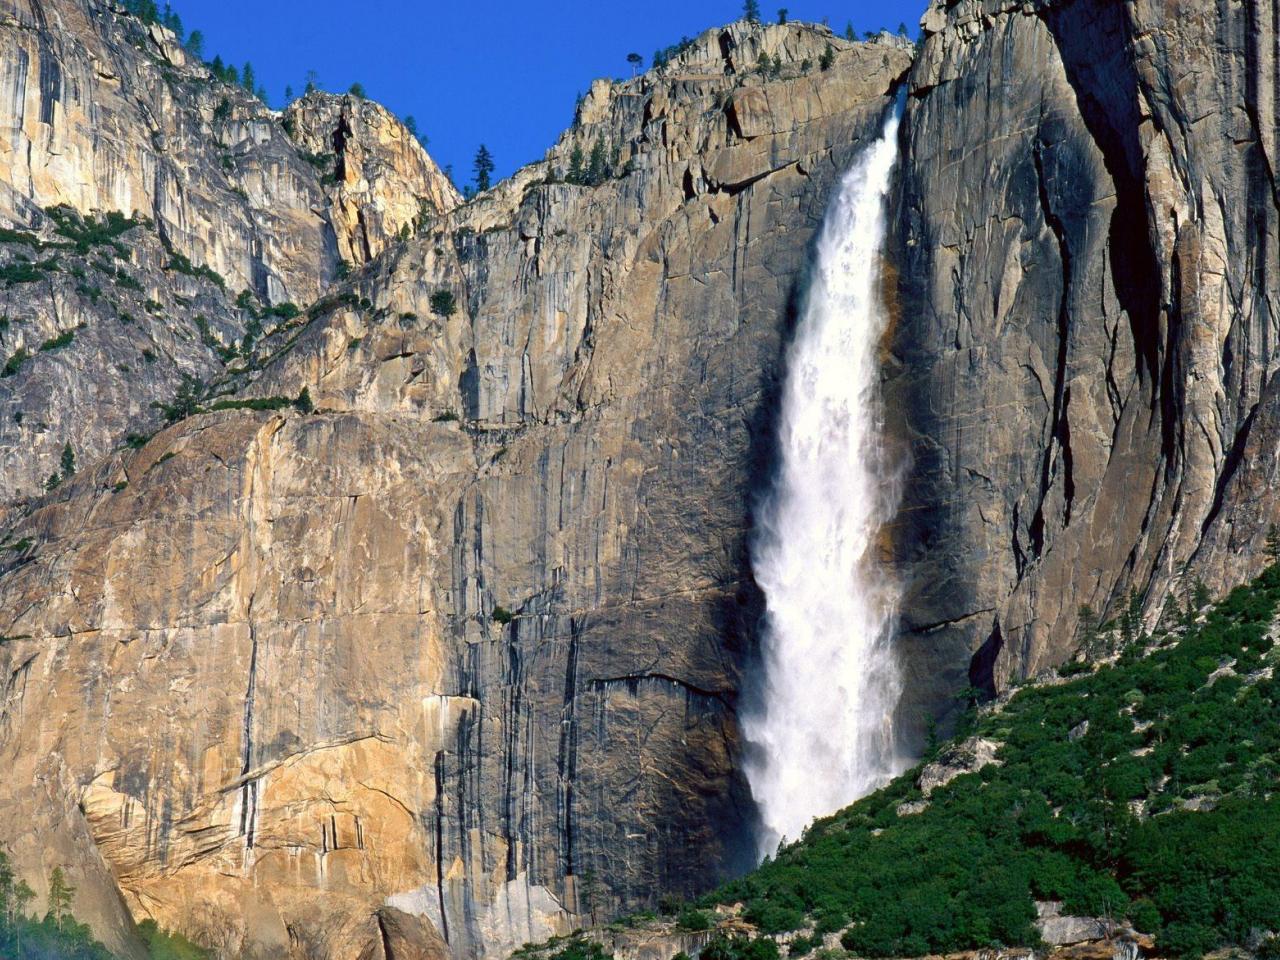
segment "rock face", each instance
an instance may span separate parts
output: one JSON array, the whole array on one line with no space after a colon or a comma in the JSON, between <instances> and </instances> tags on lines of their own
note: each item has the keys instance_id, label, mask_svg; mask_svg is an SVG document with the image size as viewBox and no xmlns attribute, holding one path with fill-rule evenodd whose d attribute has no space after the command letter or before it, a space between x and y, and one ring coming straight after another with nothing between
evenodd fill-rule
<instances>
[{"instance_id":1,"label":"rock face","mask_svg":"<svg viewBox=\"0 0 1280 960\"><path fill-rule=\"evenodd\" d=\"M0 216L27 223L39 209L64 204L82 212L113 210L150 217L173 248L224 276L232 290L250 288L271 301L310 302L332 277L335 260L332 232L322 214L324 201L315 169L301 159L268 109L244 90L216 81L205 67L188 56L172 33L156 25L147 27L101 0L6 0L0 9L0 93L6 114L0 130Z\"/></svg>"},{"instance_id":2,"label":"rock face","mask_svg":"<svg viewBox=\"0 0 1280 960\"><path fill-rule=\"evenodd\" d=\"M878 126L911 62L911 48L891 41L850 45L815 27L738 25L700 36L663 68L622 84L598 82L548 157L461 208L418 154L371 104L310 97L288 114L305 153L317 152L324 129L346 130L327 241L368 267L298 315L270 315L256 300L231 319L268 327L215 381L216 392L268 408L306 388L317 412L228 409L185 417L140 447L105 453L51 493L10 511L0 578L0 755L11 771L0 791L0 837L38 893L53 863L66 864L81 891L76 910L118 949L129 950L130 918L151 917L233 957L486 956L669 893L693 893L750 860L753 809L740 773L735 701L760 604L745 561L750 499L771 445L770 408L793 296L832 184ZM754 69L764 51L781 66L765 76ZM424 198L436 215L412 222ZM393 241L407 223L420 235Z\"/></svg>"},{"instance_id":3,"label":"rock face","mask_svg":"<svg viewBox=\"0 0 1280 960\"><path fill-rule=\"evenodd\" d=\"M325 169L322 176L330 195L331 220L336 233L339 256L351 265L363 265L375 257L406 230L409 235L426 229L433 220L462 202L457 190L404 125L379 104L354 95L336 96L314 91L287 106L282 124L307 157Z\"/></svg>"},{"instance_id":4,"label":"rock face","mask_svg":"<svg viewBox=\"0 0 1280 960\"><path fill-rule=\"evenodd\" d=\"M278 318L265 313L270 305L311 302L332 281L339 255L346 256L356 225L378 250L414 216L440 214L457 203L452 187L401 124L377 105L314 94L299 103L296 123L284 123L244 89L218 81L160 26L146 26L98 1L29 3L0 4L0 94L6 107L0 129L0 219L20 229L0 237L0 504L39 495L68 444L81 465L97 460L130 435L149 436L164 419L154 405L171 403L186 377L216 385L255 359L251 341ZM128 230L110 231L109 212L128 220ZM342 129L342 152L335 158L333 140ZM316 143L326 136L332 142L321 154ZM345 178L329 183L336 168Z\"/></svg>"},{"instance_id":5,"label":"rock face","mask_svg":"<svg viewBox=\"0 0 1280 960\"><path fill-rule=\"evenodd\" d=\"M1277 517L1277 256L1275 12L1270 2L1229 5L1091 0L962 0L931 5L903 123L903 170L894 248L900 321L892 341L888 389L913 461L894 541L910 587L904 610L903 658L911 675L904 717L918 718L963 685L998 687L1060 661L1074 648L1082 605L1110 617L1136 589L1152 623L1170 591L1182 598L1197 576L1213 587L1239 582L1258 568L1267 524Z\"/></svg>"}]
</instances>

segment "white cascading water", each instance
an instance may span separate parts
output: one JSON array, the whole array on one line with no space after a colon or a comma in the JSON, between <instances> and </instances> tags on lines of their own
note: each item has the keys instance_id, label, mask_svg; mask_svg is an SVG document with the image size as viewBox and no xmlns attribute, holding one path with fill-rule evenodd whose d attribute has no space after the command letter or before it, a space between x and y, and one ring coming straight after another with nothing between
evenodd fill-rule
<instances>
[{"instance_id":1,"label":"white cascading water","mask_svg":"<svg viewBox=\"0 0 1280 960\"><path fill-rule=\"evenodd\" d=\"M745 769L763 821L760 855L772 854L781 838L796 839L814 818L834 812L875 789L904 766L895 750L892 717L902 685L890 641L899 591L874 558L876 539L898 501L898 475L887 463L882 444L883 411L879 396L877 352L888 319L879 290L879 259L886 226L886 199L896 158L897 116L888 117L881 135L844 176L824 218L798 328L788 354L779 433L779 476L761 511L752 553L753 571L768 603L762 646L763 674L758 707L744 718L744 731L753 748Z\"/></svg>"}]
</instances>

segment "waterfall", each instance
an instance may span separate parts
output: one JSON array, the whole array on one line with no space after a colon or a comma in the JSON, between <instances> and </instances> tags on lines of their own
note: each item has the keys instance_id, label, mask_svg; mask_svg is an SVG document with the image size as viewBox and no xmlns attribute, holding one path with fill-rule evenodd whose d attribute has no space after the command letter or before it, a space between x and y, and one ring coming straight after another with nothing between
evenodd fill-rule
<instances>
[{"instance_id":1,"label":"waterfall","mask_svg":"<svg viewBox=\"0 0 1280 960\"><path fill-rule=\"evenodd\" d=\"M898 503L898 476L887 464L882 445L883 412L879 396L877 351L887 320L879 289L879 258L886 227L886 199L896 158L897 114L890 114L879 137L844 176L825 216L795 338L788 352L778 440L780 464L776 484L762 506L752 550L753 572L766 598L760 702L744 716L744 731L752 747L745 769L763 821L760 854L772 853L782 836L794 841L814 818L834 812L876 788L904 767L894 746L892 718L902 685L890 641L899 590L875 560L876 539Z\"/></svg>"}]
</instances>

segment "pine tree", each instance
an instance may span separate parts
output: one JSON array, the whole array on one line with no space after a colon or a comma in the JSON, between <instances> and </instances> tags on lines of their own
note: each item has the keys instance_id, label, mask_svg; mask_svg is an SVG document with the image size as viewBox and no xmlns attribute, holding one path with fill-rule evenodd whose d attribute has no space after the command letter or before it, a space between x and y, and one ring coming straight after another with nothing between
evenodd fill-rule
<instances>
[{"instance_id":1,"label":"pine tree","mask_svg":"<svg viewBox=\"0 0 1280 960\"><path fill-rule=\"evenodd\" d=\"M309 392L309 388L305 385L294 402L295 409L304 414L309 414L313 412L314 408Z\"/></svg>"},{"instance_id":2,"label":"pine tree","mask_svg":"<svg viewBox=\"0 0 1280 960\"><path fill-rule=\"evenodd\" d=\"M55 470L45 482L45 491L52 491L58 487L62 481L61 477Z\"/></svg>"},{"instance_id":3,"label":"pine tree","mask_svg":"<svg viewBox=\"0 0 1280 960\"><path fill-rule=\"evenodd\" d=\"M286 103L292 102L294 98L294 92L291 85L286 85L284 93L284 98Z\"/></svg>"},{"instance_id":4,"label":"pine tree","mask_svg":"<svg viewBox=\"0 0 1280 960\"><path fill-rule=\"evenodd\" d=\"M592 185L598 185L604 181L606 172L606 159L605 148L602 140L597 138L592 148L589 159L586 176L587 182Z\"/></svg>"},{"instance_id":5,"label":"pine tree","mask_svg":"<svg viewBox=\"0 0 1280 960\"><path fill-rule=\"evenodd\" d=\"M785 25L788 21L788 9L784 7L778 10L778 23L781 25Z\"/></svg>"},{"instance_id":6,"label":"pine tree","mask_svg":"<svg viewBox=\"0 0 1280 960\"><path fill-rule=\"evenodd\" d=\"M636 73L643 62L642 56L636 52L632 52L627 55L626 60L632 66L633 78L636 74Z\"/></svg>"},{"instance_id":7,"label":"pine tree","mask_svg":"<svg viewBox=\"0 0 1280 960\"><path fill-rule=\"evenodd\" d=\"M1265 543L1265 552L1272 563L1280 562L1280 528L1274 522L1269 525L1266 536Z\"/></svg>"},{"instance_id":8,"label":"pine tree","mask_svg":"<svg viewBox=\"0 0 1280 960\"><path fill-rule=\"evenodd\" d=\"M185 45L186 50L194 57L199 58L203 58L204 52L204 45L205 39L201 30L193 30L187 38Z\"/></svg>"},{"instance_id":9,"label":"pine tree","mask_svg":"<svg viewBox=\"0 0 1280 960\"><path fill-rule=\"evenodd\" d=\"M752 23L759 23L760 13L758 0L745 0L743 7L744 19Z\"/></svg>"},{"instance_id":10,"label":"pine tree","mask_svg":"<svg viewBox=\"0 0 1280 960\"><path fill-rule=\"evenodd\" d=\"M241 73L241 83L244 88L252 94L255 90L256 86L256 79L254 70L251 63L247 61L246 62Z\"/></svg>"},{"instance_id":11,"label":"pine tree","mask_svg":"<svg viewBox=\"0 0 1280 960\"><path fill-rule=\"evenodd\" d=\"M845 39L852 42L856 40L856 33L851 22L848 22L844 33Z\"/></svg>"},{"instance_id":12,"label":"pine tree","mask_svg":"<svg viewBox=\"0 0 1280 960\"><path fill-rule=\"evenodd\" d=\"M565 177L566 182L573 184L581 184L584 179L584 155L581 146L575 143L570 155L569 165L567 173Z\"/></svg>"},{"instance_id":13,"label":"pine tree","mask_svg":"<svg viewBox=\"0 0 1280 960\"><path fill-rule=\"evenodd\" d=\"M476 188L478 192L488 190L491 184L491 176L494 172L495 166L492 156L483 142L478 149L473 162Z\"/></svg>"},{"instance_id":14,"label":"pine tree","mask_svg":"<svg viewBox=\"0 0 1280 960\"><path fill-rule=\"evenodd\" d=\"M1192 601L1197 611L1209 605L1212 600L1212 595L1206 584L1198 578L1194 582L1192 597Z\"/></svg>"},{"instance_id":15,"label":"pine tree","mask_svg":"<svg viewBox=\"0 0 1280 960\"><path fill-rule=\"evenodd\" d=\"M74 451L70 443L67 441L61 454L60 463L63 477L68 479L75 474L76 467L76 460Z\"/></svg>"},{"instance_id":16,"label":"pine tree","mask_svg":"<svg viewBox=\"0 0 1280 960\"><path fill-rule=\"evenodd\" d=\"M180 16L174 11L169 3L165 3L163 14L161 21L164 26L175 34L181 42L184 35L184 28Z\"/></svg>"},{"instance_id":17,"label":"pine tree","mask_svg":"<svg viewBox=\"0 0 1280 960\"><path fill-rule=\"evenodd\" d=\"M833 64L835 59L835 53L831 44L827 43L825 48L819 59L819 66L822 71L828 71Z\"/></svg>"},{"instance_id":18,"label":"pine tree","mask_svg":"<svg viewBox=\"0 0 1280 960\"><path fill-rule=\"evenodd\" d=\"M367 98L365 89L359 81L353 83L349 89L349 93L354 96L364 99Z\"/></svg>"},{"instance_id":19,"label":"pine tree","mask_svg":"<svg viewBox=\"0 0 1280 960\"><path fill-rule=\"evenodd\" d=\"M61 866L53 868L50 878L48 901L49 907L48 912L53 918L56 925L61 927L65 918L69 915L75 888L67 883Z\"/></svg>"}]
</instances>

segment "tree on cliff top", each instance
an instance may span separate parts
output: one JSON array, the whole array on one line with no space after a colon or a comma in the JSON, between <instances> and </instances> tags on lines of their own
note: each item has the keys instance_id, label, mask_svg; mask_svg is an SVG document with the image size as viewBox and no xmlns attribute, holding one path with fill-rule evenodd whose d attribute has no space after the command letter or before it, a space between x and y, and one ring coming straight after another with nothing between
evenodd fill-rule
<instances>
[{"instance_id":1,"label":"tree on cliff top","mask_svg":"<svg viewBox=\"0 0 1280 960\"><path fill-rule=\"evenodd\" d=\"M483 142L477 150L473 164L475 175L475 182L477 191L483 191L488 190L491 184L491 179L495 166L492 156Z\"/></svg>"},{"instance_id":2,"label":"tree on cliff top","mask_svg":"<svg viewBox=\"0 0 1280 960\"><path fill-rule=\"evenodd\" d=\"M743 9L744 19L752 23L758 23L760 18L760 10L758 0L744 0Z\"/></svg>"}]
</instances>

